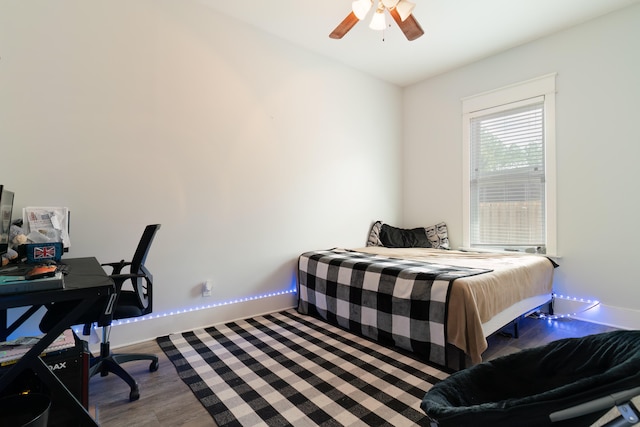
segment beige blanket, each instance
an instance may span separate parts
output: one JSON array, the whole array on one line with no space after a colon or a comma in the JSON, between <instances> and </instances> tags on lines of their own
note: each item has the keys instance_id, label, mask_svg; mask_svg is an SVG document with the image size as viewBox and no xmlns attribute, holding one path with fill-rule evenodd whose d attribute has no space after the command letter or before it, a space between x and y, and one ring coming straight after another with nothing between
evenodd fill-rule
<instances>
[{"instance_id":1,"label":"beige blanket","mask_svg":"<svg viewBox=\"0 0 640 427\"><path fill-rule=\"evenodd\" d=\"M482 362L482 354L488 346L481 326L498 313L526 298L551 293L554 267L548 259L542 256L517 253L502 253L468 252L420 248L402 248L366 247L352 250L389 257L408 259L447 265L492 269L490 273L456 279L451 287L447 325L447 334L448 342L463 350L471 359L474 364Z\"/></svg>"}]
</instances>

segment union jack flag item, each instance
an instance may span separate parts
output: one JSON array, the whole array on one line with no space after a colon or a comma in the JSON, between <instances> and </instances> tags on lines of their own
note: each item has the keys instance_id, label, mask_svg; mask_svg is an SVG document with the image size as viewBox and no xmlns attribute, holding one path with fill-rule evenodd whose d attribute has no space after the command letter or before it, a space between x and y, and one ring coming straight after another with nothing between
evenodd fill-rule
<instances>
[{"instance_id":1,"label":"union jack flag item","mask_svg":"<svg viewBox=\"0 0 640 427\"><path fill-rule=\"evenodd\" d=\"M47 246L45 247L36 247L34 250L34 259L47 259L55 257L55 255L56 251L54 246Z\"/></svg>"},{"instance_id":2,"label":"union jack flag item","mask_svg":"<svg viewBox=\"0 0 640 427\"><path fill-rule=\"evenodd\" d=\"M52 243L47 243L27 244L27 262L34 263L40 262L47 260L60 261L63 250L62 243L60 242L54 242Z\"/></svg>"}]
</instances>

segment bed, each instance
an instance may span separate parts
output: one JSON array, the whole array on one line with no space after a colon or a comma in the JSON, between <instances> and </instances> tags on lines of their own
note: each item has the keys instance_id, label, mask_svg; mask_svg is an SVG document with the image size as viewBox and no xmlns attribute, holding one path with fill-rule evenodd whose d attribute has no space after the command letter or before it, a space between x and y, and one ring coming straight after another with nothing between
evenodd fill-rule
<instances>
[{"instance_id":1,"label":"bed","mask_svg":"<svg viewBox=\"0 0 640 427\"><path fill-rule=\"evenodd\" d=\"M551 301L553 274L556 264L544 256L519 253L494 253L457 251L444 248L367 246L353 249L337 248L303 253L298 259L298 312L312 315L366 337L416 353L422 358L439 365L451 367L452 346L462 351L471 364L479 364L488 345L486 338L519 317L537 309Z\"/></svg>"}]
</instances>

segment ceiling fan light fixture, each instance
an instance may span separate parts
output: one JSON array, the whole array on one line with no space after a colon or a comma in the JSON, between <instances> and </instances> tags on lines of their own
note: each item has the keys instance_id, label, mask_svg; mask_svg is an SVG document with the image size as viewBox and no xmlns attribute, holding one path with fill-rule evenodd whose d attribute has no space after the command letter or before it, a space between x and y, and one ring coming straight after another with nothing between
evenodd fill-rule
<instances>
[{"instance_id":1,"label":"ceiling fan light fixture","mask_svg":"<svg viewBox=\"0 0 640 427\"><path fill-rule=\"evenodd\" d=\"M382 3L386 9L392 9L396 7L400 0L382 0Z\"/></svg>"},{"instance_id":2,"label":"ceiling fan light fixture","mask_svg":"<svg viewBox=\"0 0 640 427\"><path fill-rule=\"evenodd\" d=\"M385 30L387 26L386 24L386 20L384 12L384 8L379 7L374 14L371 21L369 26L371 29L380 31L381 30Z\"/></svg>"},{"instance_id":3,"label":"ceiling fan light fixture","mask_svg":"<svg viewBox=\"0 0 640 427\"><path fill-rule=\"evenodd\" d=\"M369 27L374 30L385 30L388 28L384 11L388 11L390 15L403 33L407 40L412 41L424 35L424 31L412 13L415 4L408 0L376 0L376 8L370 23ZM374 0L352 0L352 10L338 25L328 36L333 39L341 39L361 20L365 19L372 7Z\"/></svg>"},{"instance_id":4,"label":"ceiling fan light fixture","mask_svg":"<svg viewBox=\"0 0 640 427\"><path fill-rule=\"evenodd\" d=\"M415 3L413 3L407 0L401 0L399 1L398 1L395 7L402 21L404 21L412 14L413 10L415 7Z\"/></svg>"},{"instance_id":5,"label":"ceiling fan light fixture","mask_svg":"<svg viewBox=\"0 0 640 427\"><path fill-rule=\"evenodd\" d=\"M372 0L356 0L352 2L352 10L356 17L360 20L364 19L371 8L372 4Z\"/></svg>"}]
</instances>

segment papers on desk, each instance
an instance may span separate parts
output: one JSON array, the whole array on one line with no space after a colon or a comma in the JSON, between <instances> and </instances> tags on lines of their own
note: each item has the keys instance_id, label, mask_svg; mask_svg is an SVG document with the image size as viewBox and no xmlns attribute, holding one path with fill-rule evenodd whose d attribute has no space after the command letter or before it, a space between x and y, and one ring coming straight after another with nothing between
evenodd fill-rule
<instances>
[{"instance_id":1,"label":"papers on desk","mask_svg":"<svg viewBox=\"0 0 640 427\"><path fill-rule=\"evenodd\" d=\"M42 336L38 337L23 337L10 341L0 343L0 366L5 366L15 363L37 343ZM52 352L74 347L75 345L75 338L71 329L67 329L49 346L41 356Z\"/></svg>"},{"instance_id":2,"label":"papers on desk","mask_svg":"<svg viewBox=\"0 0 640 427\"><path fill-rule=\"evenodd\" d=\"M64 284L63 273L58 271L54 276L38 279L30 280L26 280L24 276L0 276L0 295L14 294L27 292L31 292L64 288Z\"/></svg>"},{"instance_id":3,"label":"papers on desk","mask_svg":"<svg viewBox=\"0 0 640 427\"><path fill-rule=\"evenodd\" d=\"M28 239L34 243L45 243L61 241L65 249L70 249L69 224L69 210L65 207L27 207L23 209L23 226L26 230Z\"/></svg>"}]
</instances>

